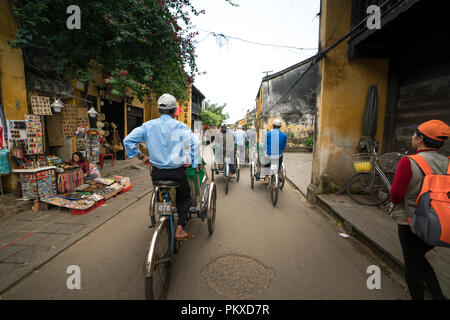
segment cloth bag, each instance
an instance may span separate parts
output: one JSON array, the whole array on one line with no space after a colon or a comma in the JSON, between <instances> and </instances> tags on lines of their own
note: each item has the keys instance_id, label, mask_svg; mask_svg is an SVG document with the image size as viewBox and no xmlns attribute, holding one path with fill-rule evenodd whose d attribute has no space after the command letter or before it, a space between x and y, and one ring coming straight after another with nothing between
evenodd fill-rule
<instances>
[{"instance_id":1,"label":"cloth bag","mask_svg":"<svg viewBox=\"0 0 450 320\"><path fill-rule=\"evenodd\" d=\"M6 149L0 149L0 174L8 174L12 171L11 170L8 157L8 153Z\"/></svg>"}]
</instances>

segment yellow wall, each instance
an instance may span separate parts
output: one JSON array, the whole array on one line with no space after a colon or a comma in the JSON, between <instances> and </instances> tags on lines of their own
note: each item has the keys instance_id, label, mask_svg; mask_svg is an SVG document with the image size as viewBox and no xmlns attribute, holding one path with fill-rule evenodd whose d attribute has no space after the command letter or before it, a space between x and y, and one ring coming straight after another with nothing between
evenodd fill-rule
<instances>
[{"instance_id":1,"label":"yellow wall","mask_svg":"<svg viewBox=\"0 0 450 320\"><path fill-rule=\"evenodd\" d=\"M381 144L383 132L386 103L388 72L388 60L374 59L357 59L349 61L347 51L347 42L345 41L336 48L328 53L320 63L319 71L320 75L318 98L317 130L313 166L313 183L322 191L340 186L354 173L352 167L352 155L357 152L356 148L362 134L362 122L368 90L371 85L377 85L379 98L378 129L376 138ZM322 49L327 48L350 30L351 18L351 0L323 0L322 5L320 38Z\"/></svg>"},{"instance_id":2,"label":"yellow wall","mask_svg":"<svg viewBox=\"0 0 450 320\"><path fill-rule=\"evenodd\" d=\"M24 115L28 113L28 107L25 81L24 64L22 56L22 51L17 49L12 49L6 42L15 39L16 25L11 13L11 8L7 0L0 0L0 86L2 93L2 101L4 109L5 118L9 120L24 120ZM3 178L5 192L14 191L17 187L18 174L11 174ZM15 166L12 163L12 168Z\"/></svg>"},{"instance_id":3,"label":"yellow wall","mask_svg":"<svg viewBox=\"0 0 450 320\"><path fill-rule=\"evenodd\" d=\"M10 7L7 0L0 0L0 77L3 103L6 118L12 120L24 120L24 115L28 113L28 107L25 81L24 64L21 50L13 49L6 42L15 38L16 27L15 22L12 16ZM18 102L19 110L16 106Z\"/></svg>"}]
</instances>

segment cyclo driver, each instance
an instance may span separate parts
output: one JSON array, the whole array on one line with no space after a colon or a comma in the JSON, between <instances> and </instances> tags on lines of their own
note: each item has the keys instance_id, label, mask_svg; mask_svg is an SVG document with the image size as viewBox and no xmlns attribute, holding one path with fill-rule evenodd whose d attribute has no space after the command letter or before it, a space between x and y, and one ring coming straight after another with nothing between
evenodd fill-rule
<instances>
[{"instance_id":1,"label":"cyclo driver","mask_svg":"<svg viewBox=\"0 0 450 320\"><path fill-rule=\"evenodd\" d=\"M134 129L124 140L124 146L129 158L136 156L148 167L153 166L151 174L152 180L168 180L178 182L181 186L176 189L176 204L178 216L178 223L175 234L176 240L186 240L195 236L185 231L187 215L192 203L191 192L186 172L186 168L191 166L195 169L200 162L200 141L186 125L179 121L174 119L177 106L176 98L169 94L163 94L158 101L159 112L162 114L160 118L146 122L141 126ZM137 147L140 142L146 142L150 158L142 154Z\"/></svg>"}]
</instances>

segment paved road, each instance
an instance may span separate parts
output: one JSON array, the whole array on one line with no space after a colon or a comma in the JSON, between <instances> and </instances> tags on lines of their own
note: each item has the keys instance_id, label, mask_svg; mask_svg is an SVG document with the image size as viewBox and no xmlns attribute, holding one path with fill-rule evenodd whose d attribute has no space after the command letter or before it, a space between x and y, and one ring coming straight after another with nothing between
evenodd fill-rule
<instances>
[{"instance_id":1,"label":"paved road","mask_svg":"<svg viewBox=\"0 0 450 320\"><path fill-rule=\"evenodd\" d=\"M207 226L199 220L190 221L189 230L198 236L184 245L173 268L168 299L371 299L389 299L408 298L403 286L398 283L395 276L354 239L339 237L340 230L330 218L308 204L300 194L289 185L281 192L277 209L271 206L269 193L259 184L251 191L248 175L248 168L243 168L240 182L231 184L229 194L225 197L222 178L218 177L218 208L215 231L212 237L208 237ZM145 197L75 244L4 294L2 299L144 299L144 286L142 272L144 256L152 233L147 227L149 223L147 212L149 197ZM81 270L81 290L68 290L66 286L66 267L77 264ZM381 290L368 290L366 284L369 275L365 272L370 265L379 265L381 269Z\"/></svg>"}]
</instances>

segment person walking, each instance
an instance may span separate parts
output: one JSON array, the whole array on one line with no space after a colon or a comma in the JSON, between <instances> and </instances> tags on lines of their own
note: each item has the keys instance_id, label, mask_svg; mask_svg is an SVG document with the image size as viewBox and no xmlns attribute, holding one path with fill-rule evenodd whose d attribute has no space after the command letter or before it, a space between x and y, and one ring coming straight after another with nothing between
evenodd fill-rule
<instances>
[{"instance_id":1,"label":"person walking","mask_svg":"<svg viewBox=\"0 0 450 320\"><path fill-rule=\"evenodd\" d=\"M427 252L431 251L434 247L429 245L411 231L408 221L407 209L410 213L416 211L416 200L420 193L422 184L424 178L424 174L416 162L408 157L403 157L398 163L390 193L391 202L395 205L390 216L398 223L398 235L402 250L405 268L404 273L409 292L413 300L424 300L424 283L426 283L432 295L434 300L445 300L447 299L443 294L437 278L432 266L428 261L425 256ZM412 147L416 150L416 154L424 158L435 174L446 174L449 167L449 158L438 153L438 150L443 147L444 143L450 136L450 127L445 123L439 120L433 120L420 124L411 138Z\"/></svg>"}]
</instances>

